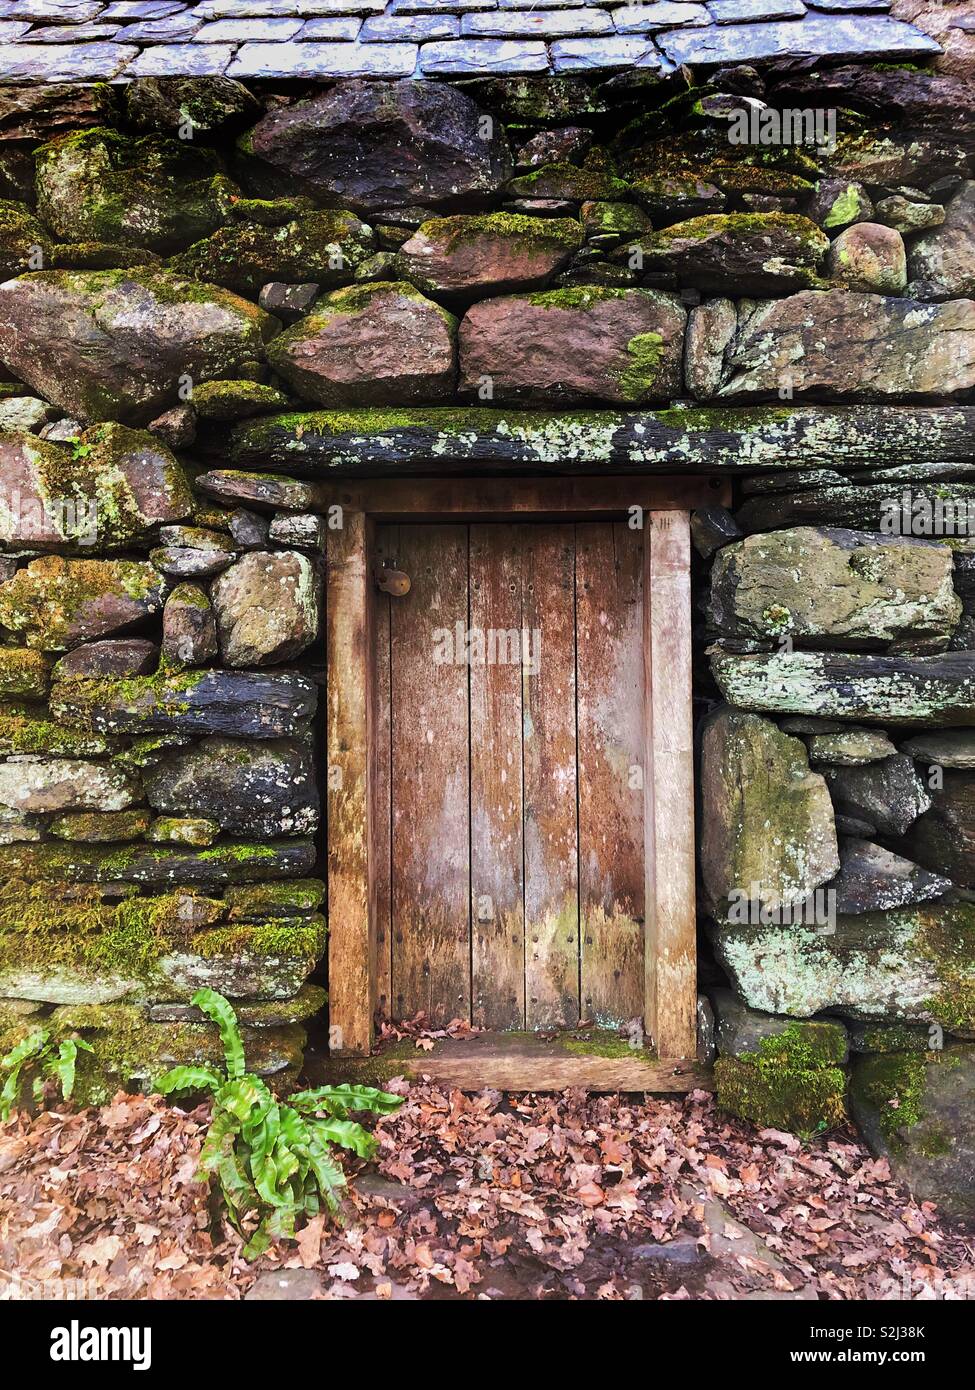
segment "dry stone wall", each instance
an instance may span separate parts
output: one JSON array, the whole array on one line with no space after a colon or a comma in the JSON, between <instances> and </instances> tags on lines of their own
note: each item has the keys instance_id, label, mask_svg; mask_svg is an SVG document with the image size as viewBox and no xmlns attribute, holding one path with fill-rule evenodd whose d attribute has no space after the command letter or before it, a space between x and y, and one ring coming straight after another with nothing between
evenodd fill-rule
<instances>
[{"instance_id":1,"label":"dry stone wall","mask_svg":"<svg viewBox=\"0 0 975 1390\"><path fill-rule=\"evenodd\" d=\"M695 515L703 1035L713 1026L721 1102L758 1122L815 1131L850 1114L923 1194L971 1211L975 1058L975 453L969 440L975 373L975 105L963 78L881 66L721 70L694 88L681 78L365 83L250 90L226 79L142 80L127 87L0 90L0 539L0 878L0 1018L9 1036L41 1014L98 1041L88 1093L151 1076L158 1062L209 1057L216 1040L186 1003L199 983L217 986L238 1003L253 1065L287 1085L300 1061L303 1021L322 1012L320 683L323 555L332 522L324 477L503 465L559 471L725 469L735 476L735 504ZM733 143L740 116L811 104L815 91L840 113L834 144Z\"/></svg>"}]
</instances>

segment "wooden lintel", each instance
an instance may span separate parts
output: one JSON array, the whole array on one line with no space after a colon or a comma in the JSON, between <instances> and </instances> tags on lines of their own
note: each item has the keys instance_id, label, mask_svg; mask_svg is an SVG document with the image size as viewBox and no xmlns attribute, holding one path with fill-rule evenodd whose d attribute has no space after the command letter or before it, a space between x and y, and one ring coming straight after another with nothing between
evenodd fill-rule
<instances>
[{"instance_id":1,"label":"wooden lintel","mask_svg":"<svg viewBox=\"0 0 975 1390\"><path fill-rule=\"evenodd\" d=\"M321 483L322 506L338 505L366 511L380 521L409 516L412 521L437 521L462 517L476 522L515 516L542 520L584 514L588 520L626 518L636 508L647 510L693 509L707 505L729 504L731 483L725 479L688 475L658 475L651 477L605 475L580 477L520 479L435 477Z\"/></svg>"}]
</instances>

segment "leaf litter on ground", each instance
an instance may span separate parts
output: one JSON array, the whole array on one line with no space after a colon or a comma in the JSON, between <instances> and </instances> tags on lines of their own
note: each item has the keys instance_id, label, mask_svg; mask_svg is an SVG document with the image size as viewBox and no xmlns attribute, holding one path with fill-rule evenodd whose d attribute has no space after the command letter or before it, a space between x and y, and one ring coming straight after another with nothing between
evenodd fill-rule
<instances>
[{"instance_id":1,"label":"leaf litter on ground","mask_svg":"<svg viewBox=\"0 0 975 1390\"><path fill-rule=\"evenodd\" d=\"M350 1163L353 1187L341 1229L319 1216L292 1242L279 1242L252 1265L196 1171L210 1111L205 1104L187 1112L156 1097L118 1095L105 1107L17 1115L0 1132L0 1294L25 1297L59 1280L83 1280L90 1297L238 1300L275 1271L316 1270L320 1298L407 1298L680 1299L793 1298L842 1299L971 1297L975 1290L975 1239L941 1219L930 1203L918 1203L850 1133L838 1132L806 1142L778 1130L761 1130L723 1115L705 1091L669 1099L565 1092L560 1095L470 1094L400 1079L389 1086L406 1097L401 1109L373 1126L381 1147L374 1164Z\"/></svg>"}]
</instances>

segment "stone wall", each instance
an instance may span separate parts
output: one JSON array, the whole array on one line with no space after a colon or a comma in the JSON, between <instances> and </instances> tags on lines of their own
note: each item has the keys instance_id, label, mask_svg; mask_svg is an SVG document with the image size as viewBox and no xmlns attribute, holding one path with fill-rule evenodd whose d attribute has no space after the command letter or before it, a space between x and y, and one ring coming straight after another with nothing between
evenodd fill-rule
<instances>
[{"instance_id":1,"label":"stone wall","mask_svg":"<svg viewBox=\"0 0 975 1390\"><path fill-rule=\"evenodd\" d=\"M0 687L0 875L4 880L0 1018L11 1034L42 1012L98 1041L89 1092L213 1050L215 1037L186 1007L195 986L209 982L239 1001L253 1065L288 1082L300 1057L302 1020L321 1011L322 904L316 702L321 673L321 559L331 517L323 476L475 468L480 457L557 470L618 471L622 435L629 470L699 468L695 430L723 440L736 503L696 514L703 1015L715 1015L721 1101L758 1122L813 1131L852 1112L871 1141L920 1187L961 1211L971 1200L973 1068L975 953L975 540L967 539L975 464L943 451L936 421L975 391L975 105L960 79L885 67L719 71L705 87L617 78L440 85L349 81L328 88L251 90L222 79L0 92L0 468ZM836 147L732 142L744 114L809 105L816 90L841 112ZM879 442L870 463L849 448L852 429ZM945 503L963 514L957 535L943 532ZM811 900L811 920L784 920Z\"/></svg>"}]
</instances>

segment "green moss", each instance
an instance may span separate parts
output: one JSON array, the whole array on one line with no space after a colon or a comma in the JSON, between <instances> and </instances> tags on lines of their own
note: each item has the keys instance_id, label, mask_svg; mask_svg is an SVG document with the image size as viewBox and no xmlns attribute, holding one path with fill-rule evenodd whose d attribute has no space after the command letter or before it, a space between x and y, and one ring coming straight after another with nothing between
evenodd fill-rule
<instances>
[{"instance_id":1,"label":"green moss","mask_svg":"<svg viewBox=\"0 0 975 1390\"><path fill-rule=\"evenodd\" d=\"M937 913L916 913L917 931L916 944L920 954L934 965L941 985L937 994L922 1005L922 1010L949 1031L964 1035L975 1033L975 906L965 904L944 909Z\"/></svg>"},{"instance_id":2,"label":"green moss","mask_svg":"<svg viewBox=\"0 0 975 1390\"><path fill-rule=\"evenodd\" d=\"M255 884L228 887L224 894L224 900L227 905L230 921L245 921L270 916L290 916L317 911L324 901L325 885L321 880L307 879L277 883Z\"/></svg>"},{"instance_id":3,"label":"green moss","mask_svg":"<svg viewBox=\"0 0 975 1390\"><path fill-rule=\"evenodd\" d=\"M582 286L535 292L527 296L528 302L534 307L565 310L589 309L593 304L622 299L634 292L627 288L605 288Z\"/></svg>"},{"instance_id":4,"label":"green moss","mask_svg":"<svg viewBox=\"0 0 975 1390\"><path fill-rule=\"evenodd\" d=\"M560 1036L556 1044L566 1051L577 1054L617 1059L627 1058L654 1063L657 1059L656 1053L651 1049L643 1047L634 1047L630 1041L618 1033L603 1029L594 1029L581 1036L568 1034ZM530 1038L534 1038L535 1034L526 1034Z\"/></svg>"},{"instance_id":5,"label":"green moss","mask_svg":"<svg viewBox=\"0 0 975 1390\"><path fill-rule=\"evenodd\" d=\"M806 1068L774 1059L750 1060L754 1055L742 1057L722 1057L717 1060L714 1068L718 1103L724 1109L759 1126L788 1130L802 1134L810 1134L840 1124L845 1118L845 1073L841 1068L832 1066Z\"/></svg>"},{"instance_id":6,"label":"green moss","mask_svg":"<svg viewBox=\"0 0 975 1390\"><path fill-rule=\"evenodd\" d=\"M115 741L107 737L71 730L51 720L37 717L36 711L29 705L9 704L0 707L0 755L44 754L67 757L95 757L105 755L117 746Z\"/></svg>"},{"instance_id":7,"label":"green moss","mask_svg":"<svg viewBox=\"0 0 975 1390\"><path fill-rule=\"evenodd\" d=\"M578 202L601 200L625 200L628 193L628 184L621 179L598 170L582 169L567 163L552 163L518 176L509 183L508 192L515 197L542 198L563 198Z\"/></svg>"},{"instance_id":8,"label":"green moss","mask_svg":"<svg viewBox=\"0 0 975 1390\"><path fill-rule=\"evenodd\" d=\"M475 243L483 238L503 238L528 248L540 243L555 243L570 251L578 249L583 239L581 223L572 218L548 218L508 212L496 212L478 215L461 215L431 219L420 225L419 234L436 243L448 255L459 247Z\"/></svg>"},{"instance_id":9,"label":"green moss","mask_svg":"<svg viewBox=\"0 0 975 1390\"><path fill-rule=\"evenodd\" d=\"M39 699L46 696L50 682L51 663L45 655L36 650L18 647L0 647L0 696L8 696Z\"/></svg>"},{"instance_id":10,"label":"green moss","mask_svg":"<svg viewBox=\"0 0 975 1390\"><path fill-rule=\"evenodd\" d=\"M242 954L303 959L310 967L319 960L324 950L326 933L324 919L318 916L299 918L285 918L258 925L235 924L209 929L194 936L191 943L193 951L205 958L232 956Z\"/></svg>"},{"instance_id":11,"label":"green moss","mask_svg":"<svg viewBox=\"0 0 975 1390\"><path fill-rule=\"evenodd\" d=\"M63 650L71 644L76 620L107 597L123 594L148 608L161 602L161 575L147 562L127 560L70 560L55 556L34 560L0 589L0 623L12 630L25 632L28 645L49 650Z\"/></svg>"},{"instance_id":12,"label":"green moss","mask_svg":"<svg viewBox=\"0 0 975 1390\"><path fill-rule=\"evenodd\" d=\"M54 816L49 825L50 833L60 839L90 843L130 841L141 838L149 828L149 814L142 810L123 810L115 812L89 812L67 813Z\"/></svg>"},{"instance_id":13,"label":"green moss","mask_svg":"<svg viewBox=\"0 0 975 1390\"><path fill-rule=\"evenodd\" d=\"M627 342L626 351L631 360L618 379L621 392L628 401L639 402L652 390L656 380L663 347L663 336L655 332L648 332L634 336Z\"/></svg>"},{"instance_id":14,"label":"green moss","mask_svg":"<svg viewBox=\"0 0 975 1390\"><path fill-rule=\"evenodd\" d=\"M862 199L855 185L851 183L833 202L823 222L824 227L845 226L855 222L862 212Z\"/></svg>"},{"instance_id":15,"label":"green moss","mask_svg":"<svg viewBox=\"0 0 975 1390\"><path fill-rule=\"evenodd\" d=\"M894 1148L903 1146L903 1139L898 1132L912 1129L924 1119L923 1098L927 1057L916 1053L895 1053L883 1055L872 1055L860 1062L856 1071L854 1085L868 1106L876 1111L881 1132L886 1142Z\"/></svg>"}]
</instances>

